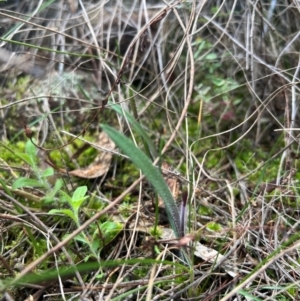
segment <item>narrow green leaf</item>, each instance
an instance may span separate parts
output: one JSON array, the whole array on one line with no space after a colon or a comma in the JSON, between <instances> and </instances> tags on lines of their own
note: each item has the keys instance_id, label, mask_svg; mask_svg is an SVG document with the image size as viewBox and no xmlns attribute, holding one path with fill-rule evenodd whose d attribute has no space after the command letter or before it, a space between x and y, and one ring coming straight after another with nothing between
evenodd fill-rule
<instances>
[{"instance_id":1,"label":"narrow green leaf","mask_svg":"<svg viewBox=\"0 0 300 301\"><path fill-rule=\"evenodd\" d=\"M54 171L53 168L50 167L48 168L42 173L41 177L45 177L44 178L54 175Z\"/></svg>"},{"instance_id":2,"label":"narrow green leaf","mask_svg":"<svg viewBox=\"0 0 300 301\"><path fill-rule=\"evenodd\" d=\"M104 269L114 267L119 267L123 265L129 266L138 265L144 266L148 268L156 264L157 265L161 264L168 268L172 269L176 267L176 269L180 270L180 276L183 272L188 273L191 271L188 268L181 264L176 261L159 260L147 258L133 258L135 259L119 260L101 260L101 262L93 261L77 263L76 266L71 266L63 267L59 266L52 269L50 268L43 271L33 272L28 274L17 281L9 278L3 279L1 285L1 292L5 291L10 287L24 287L24 283L39 284L46 281L51 282L59 277L63 277L65 279L72 278L76 272L84 273L86 274L96 270L98 273L100 268ZM170 280L168 279L165 281L170 282Z\"/></svg>"},{"instance_id":3,"label":"narrow green leaf","mask_svg":"<svg viewBox=\"0 0 300 301\"><path fill-rule=\"evenodd\" d=\"M12 187L14 190L19 188L26 187L44 187L44 184L41 182L37 180L23 177L20 178L19 178L13 183Z\"/></svg>"},{"instance_id":4,"label":"narrow green leaf","mask_svg":"<svg viewBox=\"0 0 300 301\"><path fill-rule=\"evenodd\" d=\"M35 161L36 161L36 156L37 150L36 148L31 141L32 140L28 140L26 143L25 147L25 151L30 157L32 159Z\"/></svg>"},{"instance_id":5,"label":"narrow green leaf","mask_svg":"<svg viewBox=\"0 0 300 301\"><path fill-rule=\"evenodd\" d=\"M247 298L247 300L261 301L263 300L259 298L255 296L254 296L247 292L243 290L240 290L238 293L243 296Z\"/></svg>"},{"instance_id":6,"label":"narrow green leaf","mask_svg":"<svg viewBox=\"0 0 300 301\"><path fill-rule=\"evenodd\" d=\"M147 179L153 186L155 190L160 196L164 202L169 221L172 228L174 232L176 237L179 237L180 229L180 225L179 214L177 206L164 179L159 170L155 167L147 156L139 149L135 146L133 142L123 135L114 129L107 125L102 124L101 127L106 133L115 143L132 161L138 168L142 170Z\"/></svg>"},{"instance_id":7,"label":"narrow green leaf","mask_svg":"<svg viewBox=\"0 0 300 301\"><path fill-rule=\"evenodd\" d=\"M109 102L110 108L117 112L120 115L124 117L126 116L126 117L129 122L133 127L137 133L141 136L147 145L151 154L153 157L157 157L157 152L155 147L152 141L149 137L147 133L137 120L128 112L122 109L120 105Z\"/></svg>"}]
</instances>

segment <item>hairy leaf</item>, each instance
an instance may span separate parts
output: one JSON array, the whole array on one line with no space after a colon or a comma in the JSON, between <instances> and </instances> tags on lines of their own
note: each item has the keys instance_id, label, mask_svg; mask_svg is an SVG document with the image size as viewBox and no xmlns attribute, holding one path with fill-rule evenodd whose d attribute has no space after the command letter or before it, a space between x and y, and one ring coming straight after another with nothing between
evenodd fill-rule
<instances>
[{"instance_id":1,"label":"hairy leaf","mask_svg":"<svg viewBox=\"0 0 300 301\"><path fill-rule=\"evenodd\" d=\"M160 196L164 202L169 221L172 228L174 232L176 237L180 237L180 227L179 212L176 203L173 198L169 189L163 177L158 168L154 166L150 160L140 149L136 147L134 143L122 134L117 131L111 127L107 125L102 124L101 127L107 134L115 143L132 161L144 174L149 182L152 184L155 190Z\"/></svg>"}]
</instances>

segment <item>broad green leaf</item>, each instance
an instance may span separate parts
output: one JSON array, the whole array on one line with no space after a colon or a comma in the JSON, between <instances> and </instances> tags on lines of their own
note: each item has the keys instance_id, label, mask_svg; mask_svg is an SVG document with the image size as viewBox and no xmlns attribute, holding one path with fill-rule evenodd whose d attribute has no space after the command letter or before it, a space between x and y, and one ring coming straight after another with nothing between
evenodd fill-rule
<instances>
[{"instance_id":1,"label":"broad green leaf","mask_svg":"<svg viewBox=\"0 0 300 301\"><path fill-rule=\"evenodd\" d=\"M75 214L78 215L79 209L84 201L89 197L87 196L81 199L76 201L72 201L72 208Z\"/></svg>"},{"instance_id":2,"label":"broad green leaf","mask_svg":"<svg viewBox=\"0 0 300 301\"><path fill-rule=\"evenodd\" d=\"M41 177L45 177L44 178L54 175L54 171L53 168L50 167L48 168L42 173Z\"/></svg>"},{"instance_id":3,"label":"broad green leaf","mask_svg":"<svg viewBox=\"0 0 300 301\"><path fill-rule=\"evenodd\" d=\"M78 215L78 212L80 207L85 200L86 199L89 197L85 195L87 191L87 186L80 186L82 187L78 187L73 194L71 202L73 203L71 205L76 215Z\"/></svg>"},{"instance_id":4,"label":"broad green leaf","mask_svg":"<svg viewBox=\"0 0 300 301\"><path fill-rule=\"evenodd\" d=\"M55 185L53 189L55 192L55 193L59 191L63 185L63 183L64 183L62 179L57 179L55 183Z\"/></svg>"},{"instance_id":5,"label":"broad green leaf","mask_svg":"<svg viewBox=\"0 0 300 301\"><path fill-rule=\"evenodd\" d=\"M215 53L208 53L210 54L206 55L205 59L208 60L216 60L217 58L217 54Z\"/></svg>"},{"instance_id":6,"label":"broad green leaf","mask_svg":"<svg viewBox=\"0 0 300 301\"><path fill-rule=\"evenodd\" d=\"M99 238L89 241L88 238L83 235L80 234L75 237L75 241L76 240L80 242L88 245L95 254L100 249L104 248L103 247L102 243ZM90 254L83 260L90 258L90 257L94 255Z\"/></svg>"},{"instance_id":7,"label":"broad green leaf","mask_svg":"<svg viewBox=\"0 0 300 301\"><path fill-rule=\"evenodd\" d=\"M213 78L211 79L214 84L219 87L224 85L225 84L225 80L221 78Z\"/></svg>"},{"instance_id":8,"label":"broad green leaf","mask_svg":"<svg viewBox=\"0 0 300 301\"><path fill-rule=\"evenodd\" d=\"M24 187L44 187L44 184L41 182L37 180L24 177L20 177L22 178L19 178L13 183L12 188L15 189L21 188Z\"/></svg>"},{"instance_id":9,"label":"broad green leaf","mask_svg":"<svg viewBox=\"0 0 300 301\"><path fill-rule=\"evenodd\" d=\"M74 214L72 210L68 209L53 209L48 212L48 213L53 215L56 214L63 214L69 217L77 224L78 224L78 221Z\"/></svg>"},{"instance_id":10,"label":"broad green leaf","mask_svg":"<svg viewBox=\"0 0 300 301\"><path fill-rule=\"evenodd\" d=\"M164 202L169 221L172 228L174 232L176 237L180 237L180 225L179 214L177 206L163 177L158 169L154 166L150 160L141 150L136 147L134 143L122 134L117 131L109 126L101 124L101 127L106 133L115 143L132 161L144 174L149 182L152 184L155 190L160 196Z\"/></svg>"},{"instance_id":11,"label":"broad green leaf","mask_svg":"<svg viewBox=\"0 0 300 301\"><path fill-rule=\"evenodd\" d=\"M35 163L37 158L37 156L36 158L37 151L36 147L35 147L31 141L32 140L28 140L26 143L25 148L26 155L27 153Z\"/></svg>"},{"instance_id":12,"label":"broad green leaf","mask_svg":"<svg viewBox=\"0 0 300 301\"><path fill-rule=\"evenodd\" d=\"M223 230L222 225L219 223L213 222L209 222L206 227L211 231L213 231L218 232Z\"/></svg>"},{"instance_id":13,"label":"broad green leaf","mask_svg":"<svg viewBox=\"0 0 300 301\"><path fill-rule=\"evenodd\" d=\"M76 236L75 235L74 239L80 242L90 245L90 241L87 241L85 237L86 236L84 236L80 234Z\"/></svg>"},{"instance_id":14,"label":"broad green leaf","mask_svg":"<svg viewBox=\"0 0 300 301\"><path fill-rule=\"evenodd\" d=\"M140 124L138 120L137 120L128 112L122 109L120 105L109 102L110 108L117 112L119 115L124 116L124 114L131 125L132 125L135 130L143 139L147 145L151 154L153 157L157 157L157 152L155 147L152 141L149 137L147 133L144 129Z\"/></svg>"},{"instance_id":15,"label":"broad green leaf","mask_svg":"<svg viewBox=\"0 0 300 301\"><path fill-rule=\"evenodd\" d=\"M101 239L95 239L97 240L93 240L91 244L91 247L94 252L95 252L99 251L100 247L101 249L103 248L102 241L99 240Z\"/></svg>"},{"instance_id":16,"label":"broad green leaf","mask_svg":"<svg viewBox=\"0 0 300 301\"><path fill-rule=\"evenodd\" d=\"M100 228L104 237L104 240L106 244L108 243L116 237L116 235L118 235L123 228L123 226L119 223L118 223L111 221L106 221L100 225Z\"/></svg>"},{"instance_id":17,"label":"broad green leaf","mask_svg":"<svg viewBox=\"0 0 300 301\"><path fill-rule=\"evenodd\" d=\"M73 203L75 200L75 202L82 199L83 198L84 198L87 191L87 186L81 186L79 187L75 190L73 194L72 199Z\"/></svg>"}]
</instances>

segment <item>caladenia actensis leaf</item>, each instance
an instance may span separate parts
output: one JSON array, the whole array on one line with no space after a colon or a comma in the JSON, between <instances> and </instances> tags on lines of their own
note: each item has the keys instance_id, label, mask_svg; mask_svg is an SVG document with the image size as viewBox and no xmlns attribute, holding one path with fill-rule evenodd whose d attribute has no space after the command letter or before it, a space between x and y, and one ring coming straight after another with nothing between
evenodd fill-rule
<instances>
[{"instance_id":1,"label":"caladenia actensis leaf","mask_svg":"<svg viewBox=\"0 0 300 301\"><path fill-rule=\"evenodd\" d=\"M146 178L152 185L157 194L160 196L164 203L169 222L176 238L181 238L179 210L176 203L160 171L142 151L129 139L119 132L113 128L107 125L102 124L101 127L104 131L114 142L131 160L138 168L142 171Z\"/></svg>"},{"instance_id":2,"label":"caladenia actensis leaf","mask_svg":"<svg viewBox=\"0 0 300 301\"><path fill-rule=\"evenodd\" d=\"M154 189L164 202L165 208L167 214L168 220L176 238L180 240L183 236L185 227L185 218L181 218L179 212L177 204L172 195L167 184L160 171L151 161L132 141L116 130L110 126L101 124L101 127L104 131L110 138L131 160L143 173L148 181L151 183ZM192 268L192 264L189 257L182 244L182 247L178 246L180 250L180 256L183 262ZM187 193L184 199L182 211L183 216L185 216L187 203Z\"/></svg>"}]
</instances>

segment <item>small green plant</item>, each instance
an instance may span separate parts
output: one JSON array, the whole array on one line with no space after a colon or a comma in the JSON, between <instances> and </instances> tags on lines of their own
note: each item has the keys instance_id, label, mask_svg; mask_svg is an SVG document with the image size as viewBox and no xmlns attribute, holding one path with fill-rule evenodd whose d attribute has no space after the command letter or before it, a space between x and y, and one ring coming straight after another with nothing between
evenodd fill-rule
<instances>
[{"instance_id":1,"label":"small green plant","mask_svg":"<svg viewBox=\"0 0 300 301\"><path fill-rule=\"evenodd\" d=\"M54 170L50 167L43 170L39 167L38 162L37 149L29 139L25 146L25 152L15 152L16 156L31 167L31 177L21 177L14 181L12 188L14 190L27 187L32 188L38 188L46 194L41 199L45 205L56 201L60 206L66 202L70 208L53 209L49 211L49 214L54 215L61 214L70 218L75 223L76 227L80 227L80 210L84 201L90 197L86 194L88 190L87 186L81 186L76 189L71 196L63 190L63 180L58 178L52 186L49 178L54 175ZM99 251L117 235L123 228L121 224L111 221L104 221L98 228L96 225L92 225L87 231L92 235L87 235L83 232L75 238L76 240L88 245L92 253L88 255L86 259L92 256L99 258Z\"/></svg>"},{"instance_id":2,"label":"small green plant","mask_svg":"<svg viewBox=\"0 0 300 301\"><path fill-rule=\"evenodd\" d=\"M223 73L219 71L222 66L220 62L220 55L213 51L212 44L205 40L198 38L194 43L195 50L194 57L196 61L201 62L200 68L202 72L199 72L204 78L195 88L198 93L198 96L205 101L209 102L213 97L220 96L222 100L226 101L230 98L228 93L238 88L239 86L238 82L231 78L225 77ZM237 97L232 101L235 105L239 104L243 100ZM223 55L224 56L228 54L225 51Z\"/></svg>"},{"instance_id":3,"label":"small green plant","mask_svg":"<svg viewBox=\"0 0 300 301\"><path fill-rule=\"evenodd\" d=\"M63 214L71 218L75 223L78 228L80 226L79 215L79 210L82 204L88 197L86 194L87 190L87 186L81 186L76 189L71 197L66 193L62 191L60 191L60 195L61 195L63 199L67 201L71 208L71 210L69 209L53 209L49 211L49 214Z\"/></svg>"},{"instance_id":4,"label":"small green plant","mask_svg":"<svg viewBox=\"0 0 300 301\"><path fill-rule=\"evenodd\" d=\"M85 258L85 262L93 255L97 260L99 257L99 253L103 248L104 246L115 238L117 234L119 234L123 227L121 224L111 221L104 221L99 227L96 225L92 225L89 230L89 233L93 233L91 235L87 235L83 232L79 235L74 238L87 246L91 249L91 254L88 254ZM80 220L79 211L83 203L90 196L86 195L88 190L86 186L81 186L76 189L71 197L63 191L59 191L60 197L60 201L68 203L71 209L64 208L62 209L53 209L48 212L54 215L58 214L62 214L72 219L75 223L77 227L80 227Z\"/></svg>"},{"instance_id":5,"label":"small green plant","mask_svg":"<svg viewBox=\"0 0 300 301\"><path fill-rule=\"evenodd\" d=\"M156 238L160 238L162 236L163 232L159 227L151 227L149 233L150 231L150 235Z\"/></svg>"},{"instance_id":6,"label":"small green plant","mask_svg":"<svg viewBox=\"0 0 300 301\"><path fill-rule=\"evenodd\" d=\"M91 254L88 254L85 258L85 262L92 256L98 259L99 257L99 253L103 248L106 245L116 237L124 227L121 224L116 222L107 220L99 225L91 225L88 231L91 235L86 234L83 232L79 235L75 237L76 240L88 246L91 250ZM79 211L84 201L90 197L87 195L87 186L81 186L76 189L71 197L63 191L59 191L60 197L60 201L67 202L72 209L53 209L49 211L49 214L62 214L66 216L71 218L75 223L77 227L80 227L80 220Z\"/></svg>"},{"instance_id":7,"label":"small green plant","mask_svg":"<svg viewBox=\"0 0 300 301\"><path fill-rule=\"evenodd\" d=\"M119 209L120 213L125 217L129 217L133 212L133 205L127 202L123 202L120 206Z\"/></svg>"},{"instance_id":8,"label":"small green plant","mask_svg":"<svg viewBox=\"0 0 300 301\"><path fill-rule=\"evenodd\" d=\"M57 179L53 188L48 179L54 175L54 170L50 167L43 170L38 166L37 149L29 139L25 146L25 153L19 152L15 152L15 155L31 167L32 173L32 178L24 177L20 177L13 183L12 188L14 190L21 188L28 187L35 188L39 188L43 189L46 193L43 199L46 202L50 202L54 201L55 196L60 189L61 189L63 185L63 181L61 179Z\"/></svg>"}]
</instances>

